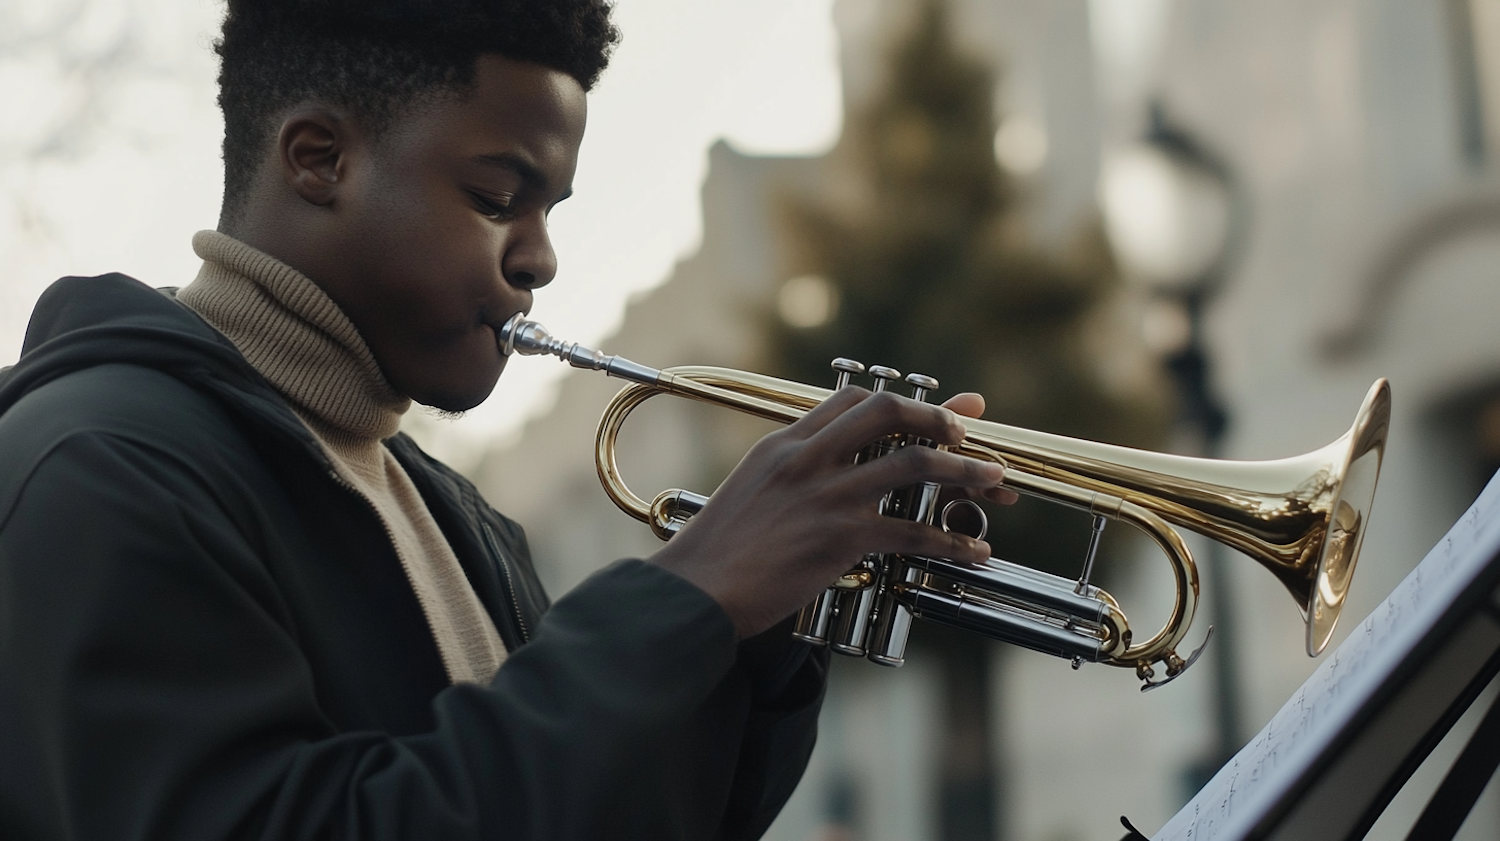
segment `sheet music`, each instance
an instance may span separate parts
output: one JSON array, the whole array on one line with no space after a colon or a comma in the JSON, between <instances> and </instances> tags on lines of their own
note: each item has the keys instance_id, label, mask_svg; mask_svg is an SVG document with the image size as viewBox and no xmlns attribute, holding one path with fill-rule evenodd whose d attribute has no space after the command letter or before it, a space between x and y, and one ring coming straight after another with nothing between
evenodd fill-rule
<instances>
[{"instance_id":1,"label":"sheet music","mask_svg":"<svg viewBox=\"0 0 1500 841\"><path fill-rule=\"evenodd\" d=\"M1242 838L1329 745L1342 727L1409 653L1457 597L1500 551L1500 477L1498 473L1467 512L1379 607L1333 652L1260 732L1208 784L1153 837L1154 841L1207 841Z\"/></svg>"}]
</instances>

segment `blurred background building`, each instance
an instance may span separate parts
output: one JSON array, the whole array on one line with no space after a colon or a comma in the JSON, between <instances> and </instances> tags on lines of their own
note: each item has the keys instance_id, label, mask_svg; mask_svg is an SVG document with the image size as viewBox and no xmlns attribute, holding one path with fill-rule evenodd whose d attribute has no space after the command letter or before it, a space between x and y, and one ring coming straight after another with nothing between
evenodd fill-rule
<instances>
[{"instance_id":1,"label":"blurred background building","mask_svg":"<svg viewBox=\"0 0 1500 841\"><path fill-rule=\"evenodd\" d=\"M1425 554L1500 464L1500 34L1500 0L831 0L832 28L820 16L830 0L619 0L626 42L592 100L576 198L558 211L553 228L569 274L543 294L537 315L557 332L654 365L707 364L791 373L822 384L827 355L852 355L988 393L990 419L1193 454L1265 459L1303 453L1342 434L1371 380L1390 377L1396 398L1388 460L1342 629L1353 628ZM836 657L819 746L803 784L768 837L782 841L1118 838L1120 813L1147 830L1160 826L1311 672L1296 610L1278 583L1241 556L1198 542L1206 595L1192 645L1210 621L1220 628L1201 662L1172 686L1142 696L1131 674L922 630L901 670ZM8 363L34 298L55 274L127 270L156 285L183 284L197 268L186 239L217 217L218 137L210 41L222 7L214 0L8 0L0 9L0 327ZM546 361L515 361L498 398L457 426L412 412L411 431L474 476L497 506L526 525L548 586L557 594L618 556L649 554L659 545L646 528L618 513L599 489L590 454L594 422L617 384L590 374L566 377L551 408L517 435L486 424L529 411L511 402ZM653 400L627 430L624 471L641 493L672 486L709 491L765 427L730 413ZM996 517L995 544L1012 559L1066 571L1083 552L1083 523L1025 502ZM1165 565L1127 540L1108 546L1104 582L1143 627L1166 615ZM651 292L635 293L614 336L596 341L625 299L669 264L686 214L657 200L696 181L702 137L718 134L702 185L702 239ZM1400 839L1454 748L1443 745L1369 837ZM832 127L814 100L835 98L817 64L836 54L842 87L843 135L824 153ZM1461 838L1500 837L1500 793L1493 781Z\"/></svg>"},{"instance_id":2,"label":"blurred background building","mask_svg":"<svg viewBox=\"0 0 1500 841\"><path fill-rule=\"evenodd\" d=\"M951 0L947 3L837 0L846 117L843 139L826 157L763 158L716 145L703 189L704 242L661 287L634 301L607 349L652 364L713 364L830 379L815 370L835 354L907 368L988 392L993 420L1194 454L1264 459L1304 453L1341 435L1371 381L1389 376L1397 398L1388 461L1343 628L1346 633L1423 557L1500 463L1500 186L1490 179L1500 147L1500 1ZM1245 558L1198 543L1205 560L1205 620L1221 627L1202 663L1172 687L1141 696L1130 675L992 645L968 646L928 633L896 672L837 657L821 742L806 779L770 837L778 839L1086 839L1116 837L1122 812L1144 829L1161 825L1215 768L1269 718L1317 664L1303 655L1298 612L1278 583ZM597 414L617 385L592 375L569 376L551 413L531 423L513 446L486 454L476 473L493 502L525 523L552 587L564 589L616 556L654 551L650 531L617 513L598 489L588 445ZM625 473L642 494L670 486L710 491L763 427L720 410L647 404L626 447ZM1144 626L1166 611L1165 565L1121 542L1108 585ZM1052 531L1056 516L1027 509L1011 533L1042 519L1049 530L1020 542L1012 559L1053 566L1082 551L1082 532ZM1425 768L1370 837L1402 837L1433 771ZM1462 837L1493 838L1500 829L1500 796L1493 782ZM917 242L947 193L949 249ZM982 84L979 124L949 116ZM977 131L987 158L972 157Z\"/></svg>"}]
</instances>

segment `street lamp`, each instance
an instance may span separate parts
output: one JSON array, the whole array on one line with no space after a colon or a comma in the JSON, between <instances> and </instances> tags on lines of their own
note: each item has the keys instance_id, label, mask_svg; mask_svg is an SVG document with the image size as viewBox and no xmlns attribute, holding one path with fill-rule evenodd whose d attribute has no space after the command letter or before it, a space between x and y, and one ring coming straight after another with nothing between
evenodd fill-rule
<instances>
[{"instance_id":1,"label":"street lamp","mask_svg":"<svg viewBox=\"0 0 1500 841\"><path fill-rule=\"evenodd\" d=\"M1150 130L1142 140L1108 154L1105 158L1102 197L1108 234L1130 279L1165 295L1189 295L1221 282L1233 205L1226 170L1195 141L1167 123L1160 106L1153 106Z\"/></svg>"},{"instance_id":2,"label":"street lamp","mask_svg":"<svg viewBox=\"0 0 1500 841\"><path fill-rule=\"evenodd\" d=\"M1106 156L1102 172L1100 196L1107 234L1127 280L1141 286L1148 295L1146 339L1163 356L1163 364L1174 380L1179 399L1178 424L1198 437L1202 456L1221 457L1229 417L1212 386L1203 333L1203 315L1207 304L1223 285L1243 232L1246 212L1227 166L1191 135L1169 121L1160 103L1151 105L1149 130L1141 140ZM1219 543L1209 542L1205 560L1211 571L1205 582L1213 602L1219 656L1213 657L1216 753L1191 773L1203 782L1240 747L1239 678L1235 670L1233 609Z\"/></svg>"}]
</instances>

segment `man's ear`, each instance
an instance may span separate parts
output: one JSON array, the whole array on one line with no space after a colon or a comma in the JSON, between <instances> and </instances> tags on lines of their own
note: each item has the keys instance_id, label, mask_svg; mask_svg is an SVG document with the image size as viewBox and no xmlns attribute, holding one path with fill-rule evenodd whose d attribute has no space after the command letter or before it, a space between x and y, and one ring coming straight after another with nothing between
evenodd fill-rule
<instances>
[{"instance_id":1,"label":"man's ear","mask_svg":"<svg viewBox=\"0 0 1500 841\"><path fill-rule=\"evenodd\" d=\"M307 202L321 207L332 203L347 164L346 158L350 141L349 133L351 128L349 121L322 108L295 111L283 122L277 138L278 157L287 183Z\"/></svg>"}]
</instances>

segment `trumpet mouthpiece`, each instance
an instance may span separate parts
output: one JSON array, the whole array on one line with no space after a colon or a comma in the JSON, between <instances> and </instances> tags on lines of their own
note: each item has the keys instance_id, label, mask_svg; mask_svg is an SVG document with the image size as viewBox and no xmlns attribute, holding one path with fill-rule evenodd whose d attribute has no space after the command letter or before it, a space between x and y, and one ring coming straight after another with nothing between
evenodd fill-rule
<instances>
[{"instance_id":1,"label":"trumpet mouthpiece","mask_svg":"<svg viewBox=\"0 0 1500 841\"><path fill-rule=\"evenodd\" d=\"M524 356L541 355L552 355L577 368L603 371L611 376L643 383L655 383L661 375L660 371L574 343L555 338L539 323L525 319L523 313L516 313L496 331L497 343L501 354L508 357L515 354Z\"/></svg>"},{"instance_id":2,"label":"trumpet mouthpiece","mask_svg":"<svg viewBox=\"0 0 1500 841\"><path fill-rule=\"evenodd\" d=\"M497 332L497 341L501 355L510 356L517 352L523 355L547 354L557 342L543 326L534 321L525 320L524 313L518 312L505 322Z\"/></svg>"}]
</instances>

